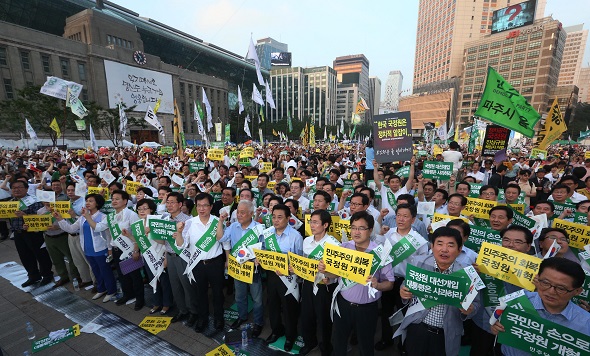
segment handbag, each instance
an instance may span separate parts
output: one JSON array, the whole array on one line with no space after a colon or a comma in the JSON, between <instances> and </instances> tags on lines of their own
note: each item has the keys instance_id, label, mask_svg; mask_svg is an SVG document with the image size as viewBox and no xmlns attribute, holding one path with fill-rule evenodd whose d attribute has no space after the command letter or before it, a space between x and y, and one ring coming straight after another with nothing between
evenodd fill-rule
<instances>
[{"instance_id":1,"label":"handbag","mask_svg":"<svg viewBox=\"0 0 590 356\"><path fill-rule=\"evenodd\" d=\"M130 273L143 267L144 266L144 262L142 256L141 258L137 260L137 261L132 258L129 258L120 262L119 265L121 272L125 275L129 274Z\"/></svg>"}]
</instances>

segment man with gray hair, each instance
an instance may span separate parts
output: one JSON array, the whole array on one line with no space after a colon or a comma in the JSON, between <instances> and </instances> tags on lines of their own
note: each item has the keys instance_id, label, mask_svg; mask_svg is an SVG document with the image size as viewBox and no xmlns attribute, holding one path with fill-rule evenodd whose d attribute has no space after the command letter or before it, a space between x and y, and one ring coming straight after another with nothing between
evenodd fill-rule
<instances>
[{"instance_id":1,"label":"man with gray hair","mask_svg":"<svg viewBox=\"0 0 590 356\"><path fill-rule=\"evenodd\" d=\"M262 231L264 227L253 220L255 206L253 202L248 200L241 200L236 210L237 220L224 230L224 222L228 218L228 214L225 210L220 213L220 221L217 227L216 237L219 242L223 243L223 247L228 255L228 264L231 257L234 259L248 246L259 242ZM230 327L235 330L248 320L248 287L250 287L250 294L253 300L254 306L254 324L252 334L253 337L258 337L262 330L264 323L264 316L262 300L262 286L260 274L255 268L252 284L234 280L235 294L235 298L239 314L238 318Z\"/></svg>"}]
</instances>

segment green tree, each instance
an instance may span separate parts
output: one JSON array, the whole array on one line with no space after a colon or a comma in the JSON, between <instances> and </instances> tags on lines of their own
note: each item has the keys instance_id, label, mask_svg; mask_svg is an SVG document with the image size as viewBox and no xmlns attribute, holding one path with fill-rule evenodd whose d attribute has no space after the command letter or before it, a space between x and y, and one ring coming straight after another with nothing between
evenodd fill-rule
<instances>
[{"instance_id":1,"label":"green tree","mask_svg":"<svg viewBox=\"0 0 590 356\"><path fill-rule=\"evenodd\" d=\"M581 131L586 131L587 127L590 127L590 103L578 103L573 113L573 120L568 125L568 129L566 134L564 134L565 138L569 135L571 135L572 139L575 140L579 137Z\"/></svg>"}]
</instances>

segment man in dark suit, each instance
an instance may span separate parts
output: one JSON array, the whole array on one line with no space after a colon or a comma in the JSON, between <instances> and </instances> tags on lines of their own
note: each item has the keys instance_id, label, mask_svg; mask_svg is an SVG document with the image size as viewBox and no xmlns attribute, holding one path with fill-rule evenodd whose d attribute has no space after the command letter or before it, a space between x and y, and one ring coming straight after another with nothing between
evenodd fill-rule
<instances>
[{"instance_id":1,"label":"man in dark suit","mask_svg":"<svg viewBox=\"0 0 590 356\"><path fill-rule=\"evenodd\" d=\"M232 187L225 187L222 191L221 199L213 204L211 214L218 217L220 216L220 210L226 206L230 206L230 210L228 215L230 216L237 207L237 204L235 204L236 193L236 189Z\"/></svg>"},{"instance_id":2,"label":"man in dark suit","mask_svg":"<svg viewBox=\"0 0 590 356\"><path fill-rule=\"evenodd\" d=\"M548 199L550 188L550 183L549 179L545 177L546 171L544 168L539 168L536 173L536 177L532 177L528 180L536 187L537 194L536 197L531 197L530 204L531 206L535 206L537 201L544 201ZM547 187L547 189L544 188Z\"/></svg>"},{"instance_id":3,"label":"man in dark suit","mask_svg":"<svg viewBox=\"0 0 590 356\"><path fill-rule=\"evenodd\" d=\"M512 179L508 177L506 177L507 169L506 165L500 164L497 168L495 173L489 178L488 185L491 185L496 187L500 189L504 189L506 188L508 184Z\"/></svg>"}]
</instances>

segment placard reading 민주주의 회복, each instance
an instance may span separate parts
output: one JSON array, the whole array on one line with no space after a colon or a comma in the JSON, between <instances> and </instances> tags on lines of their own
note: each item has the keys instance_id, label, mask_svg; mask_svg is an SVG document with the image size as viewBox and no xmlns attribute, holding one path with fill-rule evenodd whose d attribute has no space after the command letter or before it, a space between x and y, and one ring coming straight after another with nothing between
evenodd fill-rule
<instances>
[{"instance_id":1,"label":"placard reading \ubbfc\uc8fc\uc8fc\uc758 \ud68c\ubcf5","mask_svg":"<svg viewBox=\"0 0 590 356\"><path fill-rule=\"evenodd\" d=\"M283 253L276 252L256 249L253 250L260 265L263 269L268 270L273 272L278 271L285 276L289 275L288 267L287 254Z\"/></svg>"},{"instance_id":2,"label":"placard reading \ubbfc\uc8fc\uc8fc\uc758 \ud68c\ubcf5","mask_svg":"<svg viewBox=\"0 0 590 356\"><path fill-rule=\"evenodd\" d=\"M295 274L303 279L311 282L315 282L315 277L318 271L319 260L303 257L292 252L288 252L289 264L292 268Z\"/></svg>"},{"instance_id":3,"label":"placard reading \ubbfc\uc8fc\uc8fc\uc758 \ud68c\ubcf5","mask_svg":"<svg viewBox=\"0 0 590 356\"><path fill-rule=\"evenodd\" d=\"M363 285L366 284L372 266L373 258L372 254L358 251L326 243L324 249L323 261L326 267L326 272L331 273Z\"/></svg>"},{"instance_id":4,"label":"placard reading \ubbfc\uc8fc\uc8fc\uc758 \ud68c\ubcf5","mask_svg":"<svg viewBox=\"0 0 590 356\"><path fill-rule=\"evenodd\" d=\"M496 201L493 201L468 197L468 202L464 209L461 212L462 215L469 216L474 215L474 217L478 218L482 218L489 219L489 211L498 204Z\"/></svg>"},{"instance_id":5,"label":"placard reading \ubbfc\uc8fc\uc8fc\uc758 \ud68c\ubcf5","mask_svg":"<svg viewBox=\"0 0 590 356\"><path fill-rule=\"evenodd\" d=\"M537 275L542 259L506 248L485 242L481 246L476 262L480 272L523 288L530 291L534 291L535 287L533 283L533 278Z\"/></svg>"}]
</instances>

